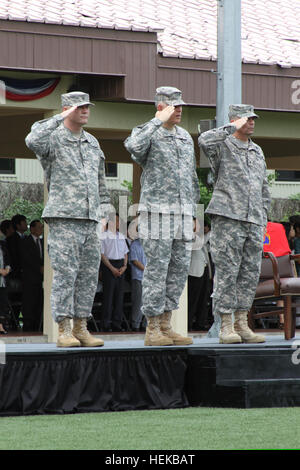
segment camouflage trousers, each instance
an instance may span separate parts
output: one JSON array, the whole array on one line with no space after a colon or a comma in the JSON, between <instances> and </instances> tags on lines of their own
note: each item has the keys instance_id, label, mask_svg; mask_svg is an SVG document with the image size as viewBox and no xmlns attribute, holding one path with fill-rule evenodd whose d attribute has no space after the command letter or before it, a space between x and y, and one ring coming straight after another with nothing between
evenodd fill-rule
<instances>
[{"instance_id":1,"label":"camouflage trousers","mask_svg":"<svg viewBox=\"0 0 300 470\"><path fill-rule=\"evenodd\" d=\"M210 244L212 257L215 267L213 295L213 314L232 314L238 310L248 311L251 307L253 302L260 274L262 256L264 227L252 223L235 220L220 216L212 216Z\"/></svg>"},{"instance_id":2,"label":"camouflage trousers","mask_svg":"<svg viewBox=\"0 0 300 470\"><path fill-rule=\"evenodd\" d=\"M165 311L170 311L178 309L180 298L186 283L190 265L192 240L190 236L185 233L181 234L182 218L172 215L166 215L166 225L170 225L170 233L167 234L163 233L162 226L164 218L164 214L160 214L156 223L150 220L150 214L149 212L148 227L148 232L146 234L142 223L139 226L140 239L146 256L147 262L144 272L142 284L142 314L148 317L160 315Z\"/></svg>"},{"instance_id":3,"label":"camouflage trousers","mask_svg":"<svg viewBox=\"0 0 300 470\"><path fill-rule=\"evenodd\" d=\"M59 322L66 318L90 318L98 281L100 261L100 241L96 231L97 223L89 220L73 219L57 219L48 219L49 228L48 245L48 250L51 263L53 270L53 277L51 295L51 305L52 315L55 321Z\"/></svg>"}]
</instances>

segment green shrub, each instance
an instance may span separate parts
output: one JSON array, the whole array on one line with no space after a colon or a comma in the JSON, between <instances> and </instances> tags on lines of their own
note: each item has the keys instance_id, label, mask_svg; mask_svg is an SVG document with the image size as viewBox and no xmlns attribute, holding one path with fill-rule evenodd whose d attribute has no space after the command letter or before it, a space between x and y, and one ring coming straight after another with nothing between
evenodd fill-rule
<instances>
[{"instance_id":1,"label":"green shrub","mask_svg":"<svg viewBox=\"0 0 300 470\"><path fill-rule=\"evenodd\" d=\"M43 203L39 202L34 202L20 198L18 198L4 211L4 215L3 219L11 219L14 215L19 214L23 214L27 219L28 224L33 220L37 219L41 220L42 212L44 207Z\"/></svg>"}]
</instances>

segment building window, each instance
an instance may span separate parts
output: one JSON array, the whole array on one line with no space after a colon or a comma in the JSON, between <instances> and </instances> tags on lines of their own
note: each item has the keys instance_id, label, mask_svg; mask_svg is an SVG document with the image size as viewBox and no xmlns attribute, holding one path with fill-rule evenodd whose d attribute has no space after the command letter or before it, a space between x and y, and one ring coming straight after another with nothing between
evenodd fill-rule
<instances>
[{"instance_id":1,"label":"building window","mask_svg":"<svg viewBox=\"0 0 300 470\"><path fill-rule=\"evenodd\" d=\"M117 163L106 163L106 172L105 170L106 177L113 178L117 178L118 176L118 168Z\"/></svg>"},{"instance_id":2,"label":"building window","mask_svg":"<svg viewBox=\"0 0 300 470\"><path fill-rule=\"evenodd\" d=\"M0 174L15 174L15 159L7 158L0 158Z\"/></svg>"},{"instance_id":3,"label":"building window","mask_svg":"<svg viewBox=\"0 0 300 470\"><path fill-rule=\"evenodd\" d=\"M294 170L276 170L276 181L289 181L300 182L300 171Z\"/></svg>"}]
</instances>

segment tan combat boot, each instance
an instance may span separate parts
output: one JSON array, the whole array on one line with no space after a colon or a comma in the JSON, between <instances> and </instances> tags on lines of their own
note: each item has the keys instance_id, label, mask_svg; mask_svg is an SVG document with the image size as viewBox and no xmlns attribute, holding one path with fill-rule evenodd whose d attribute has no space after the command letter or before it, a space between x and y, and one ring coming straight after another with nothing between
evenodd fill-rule
<instances>
[{"instance_id":1,"label":"tan combat boot","mask_svg":"<svg viewBox=\"0 0 300 470\"><path fill-rule=\"evenodd\" d=\"M74 321L72 334L80 341L81 346L86 347L96 347L105 345L103 340L99 338L95 338L91 335L87 329L87 321L88 320L84 319L75 318Z\"/></svg>"},{"instance_id":2,"label":"tan combat boot","mask_svg":"<svg viewBox=\"0 0 300 470\"><path fill-rule=\"evenodd\" d=\"M241 343L242 341L241 337L235 331L233 327L232 320L232 315L230 314L222 314L221 317L221 328L219 336L219 343L226 344L230 344Z\"/></svg>"},{"instance_id":3,"label":"tan combat boot","mask_svg":"<svg viewBox=\"0 0 300 470\"><path fill-rule=\"evenodd\" d=\"M160 329L160 319L161 315L157 316L151 317L147 317L147 325L144 343L145 346L165 346L174 345L173 340L163 335Z\"/></svg>"},{"instance_id":4,"label":"tan combat boot","mask_svg":"<svg viewBox=\"0 0 300 470\"><path fill-rule=\"evenodd\" d=\"M234 328L235 330L239 335L242 339L243 342L248 343L261 343L265 342L265 338L263 335L254 333L248 326L248 312L246 311L238 311L236 312L235 313L235 319Z\"/></svg>"},{"instance_id":5,"label":"tan combat boot","mask_svg":"<svg viewBox=\"0 0 300 470\"><path fill-rule=\"evenodd\" d=\"M185 337L177 333L172 329L171 324L172 311L167 311L162 314L160 318L160 328L163 335L173 340L174 345L188 345L193 343L193 339L189 337Z\"/></svg>"},{"instance_id":6,"label":"tan combat boot","mask_svg":"<svg viewBox=\"0 0 300 470\"><path fill-rule=\"evenodd\" d=\"M58 323L58 327L59 333L57 342L57 346L60 347L79 347L80 345L80 341L79 341L72 335L71 326L71 322L69 318L65 318L64 320Z\"/></svg>"}]
</instances>

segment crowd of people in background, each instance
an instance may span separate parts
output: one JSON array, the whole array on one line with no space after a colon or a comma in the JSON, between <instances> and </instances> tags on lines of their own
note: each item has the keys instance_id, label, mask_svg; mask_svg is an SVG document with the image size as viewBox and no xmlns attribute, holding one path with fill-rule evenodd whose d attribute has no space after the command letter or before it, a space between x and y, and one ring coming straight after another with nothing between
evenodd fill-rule
<instances>
[{"instance_id":1,"label":"crowd of people in background","mask_svg":"<svg viewBox=\"0 0 300 470\"><path fill-rule=\"evenodd\" d=\"M10 220L3 220L0 225L0 229L2 237L0 245L0 334L6 334L8 329L21 329L25 332L33 332L42 331L44 251L43 224L40 220L34 220L29 223L24 215L17 214ZM145 325L141 311L141 286L146 259L141 245L136 235L133 239L122 235L119 231L119 219L118 214L107 226L101 243L101 264L99 274L100 291L102 295L100 312L95 312L101 331L124 331L124 293L125 283L129 284L132 308L126 323L131 331L145 331Z\"/></svg>"},{"instance_id":2,"label":"crowd of people in background","mask_svg":"<svg viewBox=\"0 0 300 470\"><path fill-rule=\"evenodd\" d=\"M17 213L11 220L3 220L0 225L0 230L3 236L1 242L0 265L1 298L0 302L0 333L4 334L7 332L5 324L12 328L17 328L21 325L24 332L32 332L42 330L43 292L43 279L44 261L43 236L43 225L41 221L36 219L31 221L28 227L28 222L25 216Z\"/></svg>"},{"instance_id":3,"label":"crowd of people in background","mask_svg":"<svg viewBox=\"0 0 300 470\"><path fill-rule=\"evenodd\" d=\"M0 225L1 238L0 243L0 334L6 334L9 329L21 329L25 332L37 332L43 329L43 290L44 256L43 223L37 219L28 222L24 215L17 214L10 220L3 220ZM107 332L118 332L128 330L136 332L145 331L146 321L142 314L142 288L143 274L147 261L137 230L133 235L128 233L127 238L119 232L119 214L108 223L101 243L101 262L99 276L100 291L102 295L100 313L96 313L100 330ZM204 222L204 243L202 247L192 251L191 262L188 279L188 331L208 331L213 323L211 294L213 290L214 264L210 252L210 222ZM291 252L300 254L300 215L290 217L289 222L282 222ZM130 311L124 311L125 286L130 288ZM300 277L300 263L295 263L296 274Z\"/></svg>"}]
</instances>

